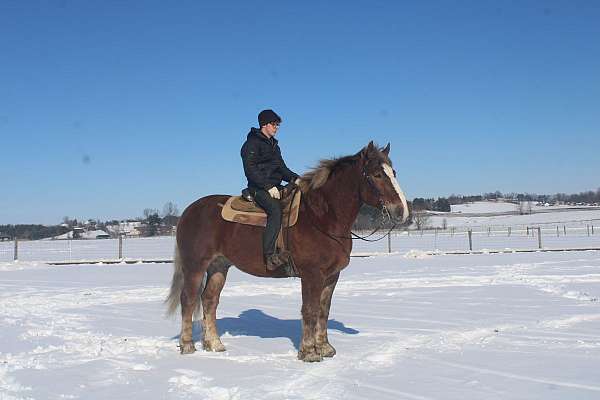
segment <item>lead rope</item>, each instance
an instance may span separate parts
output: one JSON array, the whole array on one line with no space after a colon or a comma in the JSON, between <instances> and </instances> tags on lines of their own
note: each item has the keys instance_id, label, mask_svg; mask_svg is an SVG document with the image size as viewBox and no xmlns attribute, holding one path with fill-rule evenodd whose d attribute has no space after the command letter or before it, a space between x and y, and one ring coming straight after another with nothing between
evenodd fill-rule
<instances>
[{"instance_id":1,"label":"lead rope","mask_svg":"<svg viewBox=\"0 0 600 400\"><path fill-rule=\"evenodd\" d=\"M289 253L288 261L291 268L294 276L299 276L295 263L293 259L293 255L291 249L289 245L289 237L290 233L289 233L291 217L294 199L296 194L298 190L299 190L297 185L292 191L290 197L291 195L288 213L287 230L286 228L282 229L285 234L284 242L285 248Z\"/></svg>"}]
</instances>

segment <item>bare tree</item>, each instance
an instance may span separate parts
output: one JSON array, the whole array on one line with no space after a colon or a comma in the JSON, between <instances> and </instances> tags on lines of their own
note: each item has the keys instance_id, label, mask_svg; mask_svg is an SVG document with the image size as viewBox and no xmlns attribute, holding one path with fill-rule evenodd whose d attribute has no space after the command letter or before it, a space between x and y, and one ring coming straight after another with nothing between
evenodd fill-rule
<instances>
[{"instance_id":1,"label":"bare tree","mask_svg":"<svg viewBox=\"0 0 600 400\"><path fill-rule=\"evenodd\" d=\"M417 229L420 230L426 227L428 227L427 226L429 222L430 216L426 211L421 210L419 211L414 211L412 215L414 224L415 224Z\"/></svg>"},{"instance_id":2,"label":"bare tree","mask_svg":"<svg viewBox=\"0 0 600 400\"><path fill-rule=\"evenodd\" d=\"M517 212L521 215L527 214L531 214L532 212L532 208L531 201L519 201L517 204Z\"/></svg>"},{"instance_id":3,"label":"bare tree","mask_svg":"<svg viewBox=\"0 0 600 400\"><path fill-rule=\"evenodd\" d=\"M147 208L143 210L144 219L147 220L148 220L150 216L154 215L154 214L158 215L158 210L156 209Z\"/></svg>"},{"instance_id":4,"label":"bare tree","mask_svg":"<svg viewBox=\"0 0 600 400\"><path fill-rule=\"evenodd\" d=\"M165 204L163 208L163 217L179 216L179 211L177 205L170 201L166 203Z\"/></svg>"}]
</instances>

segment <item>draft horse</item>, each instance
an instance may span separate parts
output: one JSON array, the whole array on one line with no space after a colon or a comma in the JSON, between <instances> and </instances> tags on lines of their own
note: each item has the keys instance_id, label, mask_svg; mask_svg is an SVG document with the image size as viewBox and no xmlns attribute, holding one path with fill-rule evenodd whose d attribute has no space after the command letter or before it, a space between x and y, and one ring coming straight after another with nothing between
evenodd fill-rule
<instances>
[{"instance_id":1,"label":"draft horse","mask_svg":"<svg viewBox=\"0 0 600 400\"><path fill-rule=\"evenodd\" d=\"M387 211L394 220L404 222L408 216L406 199L396 179L389 156L390 144L381 150L371 142L356 154L335 159L322 160L318 166L302 176L299 185L302 195L297 223L287 230L288 242L302 287L302 337L297 359L309 362L322 361L323 357L333 357L336 351L327 338L327 324L332 296L341 271L349 264L352 246L351 229L362 204L367 204ZM179 343L182 354L193 353L195 349L192 334L192 315L203 311L203 348L208 351L226 351L218 335L216 323L216 311L229 268L233 265L244 272L261 277L284 277L284 271L267 271L263 262L261 242L262 227L246 225L226 221L221 218L221 207L229 197L224 195L211 195L197 200L186 208L180 219L177 229L174 269L170 292L167 301L169 314L174 313L181 304L182 323Z\"/></svg>"}]
</instances>

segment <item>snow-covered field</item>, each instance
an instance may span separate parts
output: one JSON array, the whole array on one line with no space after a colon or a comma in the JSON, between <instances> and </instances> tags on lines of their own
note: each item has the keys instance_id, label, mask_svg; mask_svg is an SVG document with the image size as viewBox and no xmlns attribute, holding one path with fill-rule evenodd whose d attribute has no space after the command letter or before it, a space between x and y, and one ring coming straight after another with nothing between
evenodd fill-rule
<instances>
[{"instance_id":1,"label":"snow-covered field","mask_svg":"<svg viewBox=\"0 0 600 400\"><path fill-rule=\"evenodd\" d=\"M165 319L162 301L167 294L172 265L166 264L50 266L33 262L3 263L0 269L0 399L176 399L181 398L224 399L600 399L600 303L600 251L522 254L427 256L416 250L407 255L397 254L352 259L335 292L328 332L339 355L314 365L295 360L301 332L299 280L270 280L251 277L232 268L219 307L218 324L227 352L180 355L176 346L180 319ZM195 326L195 338L199 341L201 329Z\"/></svg>"},{"instance_id":2,"label":"snow-covered field","mask_svg":"<svg viewBox=\"0 0 600 400\"><path fill-rule=\"evenodd\" d=\"M596 207L583 207L556 206L550 207L532 206L531 214L517 215L505 214L511 212L517 212L517 206L511 203L482 201L451 206L452 213L438 213L430 218L429 225L435 227L445 226L464 230L466 228L477 230L485 230L489 227L497 230L510 226L514 229L522 229L527 226L541 226L547 229L563 226L582 229L593 224L600 225L600 209Z\"/></svg>"}]
</instances>

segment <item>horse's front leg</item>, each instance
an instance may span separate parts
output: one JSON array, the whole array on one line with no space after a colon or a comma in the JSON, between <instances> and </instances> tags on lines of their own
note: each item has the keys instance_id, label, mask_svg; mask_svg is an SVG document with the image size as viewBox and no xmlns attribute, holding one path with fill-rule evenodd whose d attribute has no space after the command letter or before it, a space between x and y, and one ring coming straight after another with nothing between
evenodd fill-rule
<instances>
[{"instance_id":1,"label":"horse's front leg","mask_svg":"<svg viewBox=\"0 0 600 400\"><path fill-rule=\"evenodd\" d=\"M323 357L332 357L336 354L336 350L328 341L327 330L327 326L331 303L333 293L339 278L339 272L332 277L328 278L322 291L320 297L320 307L316 330L316 345L318 349Z\"/></svg>"},{"instance_id":2,"label":"horse's front leg","mask_svg":"<svg viewBox=\"0 0 600 400\"><path fill-rule=\"evenodd\" d=\"M307 276L302 278L302 311L303 325L302 338L298 355L298 359L307 362L317 362L323 359L320 348L317 347L316 336L316 328L320 310L320 299L323 286L323 279L319 276Z\"/></svg>"}]
</instances>

